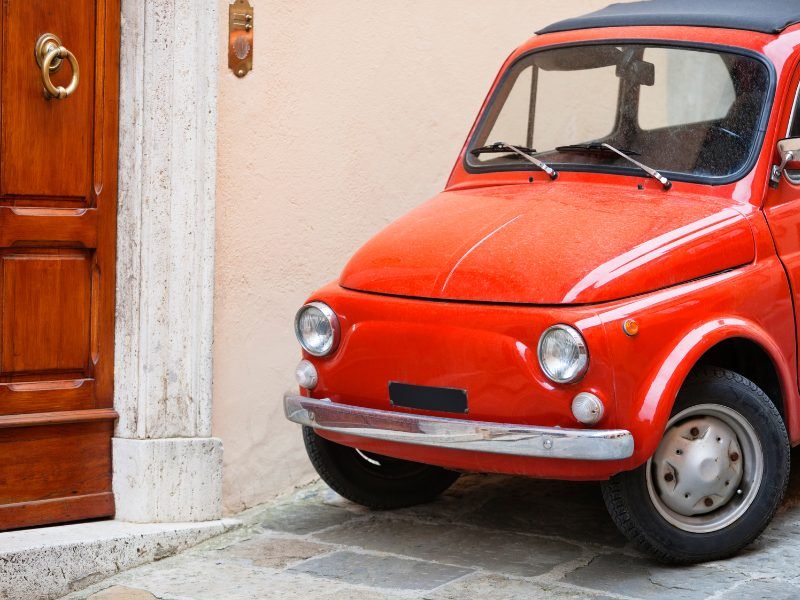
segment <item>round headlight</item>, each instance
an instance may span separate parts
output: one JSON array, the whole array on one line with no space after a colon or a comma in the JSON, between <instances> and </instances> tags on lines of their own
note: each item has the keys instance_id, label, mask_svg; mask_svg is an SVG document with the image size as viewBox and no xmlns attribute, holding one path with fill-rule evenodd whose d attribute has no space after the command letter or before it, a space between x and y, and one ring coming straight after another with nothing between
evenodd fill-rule
<instances>
[{"instance_id":1,"label":"round headlight","mask_svg":"<svg viewBox=\"0 0 800 600\"><path fill-rule=\"evenodd\" d=\"M322 302L313 302L302 307L298 312L295 319L295 331L297 338L301 345L309 354L319 357L328 355L336 349L339 339L339 324L337 316L331 308Z\"/></svg>"},{"instance_id":2,"label":"round headlight","mask_svg":"<svg viewBox=\"0 0 800 600\"><path fill-rule=\"evenodd\" d=\"M585 374L588 367L589 358L587 346L580 333L572 327L565 325L556 325L543 332L538 345L538 354L540 365L546 376L553 381L561 384L572 383L579 380Z\"/></svg>"}]
</instances>

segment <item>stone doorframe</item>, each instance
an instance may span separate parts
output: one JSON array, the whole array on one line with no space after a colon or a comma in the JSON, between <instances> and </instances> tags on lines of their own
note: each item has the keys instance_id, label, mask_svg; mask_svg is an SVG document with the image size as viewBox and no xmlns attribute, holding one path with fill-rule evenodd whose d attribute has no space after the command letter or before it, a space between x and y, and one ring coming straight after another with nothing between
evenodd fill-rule
<instances>
[{"instance_id":1,"label":"stone doorframe","mask_svg":"<svg viewBox=\"0 0 800 600\"><path fill-rule=\"evenodd\" d=\"M138 522L169 522L213 520L222 516L222 442L212 436L212 358L219 4L214 0L122 0L119 194L115 366L115 406L120 415L113 443L114 485L117 519Z\"/></svg>"}]
</instances>

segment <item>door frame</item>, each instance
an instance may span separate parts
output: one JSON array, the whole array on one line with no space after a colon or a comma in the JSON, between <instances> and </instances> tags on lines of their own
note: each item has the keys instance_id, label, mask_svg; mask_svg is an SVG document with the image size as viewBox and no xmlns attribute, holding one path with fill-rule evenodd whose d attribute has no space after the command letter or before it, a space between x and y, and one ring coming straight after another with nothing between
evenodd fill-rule
<instances>
[{"instance_id":1,"label":"door frame","mask_svg":"<svg viewBox=\"0 0 800 600\"><path fill-rule=\"evenodd\" d=\"M201 521L216 519L222 516L222 441L212 436L212 357L216 173L217 81L219 74L221 1L121 0L119 183L115 353L115 408L120 415L114 438L114 488L118 519L140 522Z\"/></svg>"}]
</instances>

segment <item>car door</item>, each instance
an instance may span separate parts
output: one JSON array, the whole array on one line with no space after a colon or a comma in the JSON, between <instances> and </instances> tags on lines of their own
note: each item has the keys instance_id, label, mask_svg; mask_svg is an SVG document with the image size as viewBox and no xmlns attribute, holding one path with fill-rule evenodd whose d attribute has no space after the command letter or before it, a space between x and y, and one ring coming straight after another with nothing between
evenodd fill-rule
<instances>
[{"instance_id":1,"label":"car door","mask_svg":"<svg viewBox=\"0 0 800 600\"><path fill-rule=\"evenodd\" d=\"M114 505L111 484L111 440L116 414L113 409L113 349L117 180L117 124L119 40L119 0L4 0L0 17L0 341L0 529L4 529L113 515Z\"/></svg>"},{"instance_id":2,"label":"car door","mask_svg":"<svg viewBox=\"0 0 800 600\"><path fill-rule=\"evenodd\" d=\"M774 241L776 249L786 271L791 286L795 311L800 310L800 172L787 170L781 178L779 183L769 189L766 200L764 210ZM789 96L786 100L784 113L779 121L779 138L792 137L800 137L800 68L797 68L789 88ZM779 162L776 149L775 163ZM800 320L796 318L796 323L800 326ZM795 335L800 336L800 328Z\"/></svg>"}]
</instances>

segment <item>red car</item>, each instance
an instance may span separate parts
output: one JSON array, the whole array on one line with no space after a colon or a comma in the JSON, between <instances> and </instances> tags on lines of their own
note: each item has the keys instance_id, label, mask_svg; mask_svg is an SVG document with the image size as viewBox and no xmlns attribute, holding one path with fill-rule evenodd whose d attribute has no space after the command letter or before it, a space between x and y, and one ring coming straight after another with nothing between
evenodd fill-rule
<instances>
[{"instance_id":1,"label":"red car","mask_svg":"<svg viewBox=\"0 0 800 600\"><path fill-rule=\"evenodd\" d=\"M305 354L296 372L301 393L284 398L287 418L301 425L310 460L322 478L342 496L368 507L388 509L429 501L449 487L461 472L493 472L542 478L603 481L604 500L617 526L643 550L667 562L697 562L730 556L755 539L774 516L787 486L791 446L800 443L800 394L798 390L798 317L800 284L800 7L795 0L762 0L758 4L724 1L655 0L618 5L547 27L512 54L500 72L443 192L394 223L357 251L338 280L315 292L296 317L296 332Z\"/></svg>"}]
</instances>

